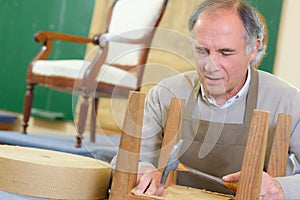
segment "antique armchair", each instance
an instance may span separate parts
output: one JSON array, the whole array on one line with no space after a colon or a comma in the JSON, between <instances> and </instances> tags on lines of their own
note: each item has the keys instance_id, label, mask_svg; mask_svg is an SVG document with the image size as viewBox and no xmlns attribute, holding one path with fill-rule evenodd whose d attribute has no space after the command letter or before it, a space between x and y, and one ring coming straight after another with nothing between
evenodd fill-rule
<instances>
[{"instance_id":1,"label":"antique armchair","mask_svg":"<svg viewBox=\"0 0 300 200\"><path fill-rule=\"evenodd\" d=\"M23 123L23 133L27 133L28 122L31 114L31 110L34 97L33 92L36 85L52 88L64 92L75 93L82 96L82 101L79 107L77 146L81 146L81 141L85 126L89 104L89 99L92 99L91 124L91 140L94 141L98 99L102 97L110 97L114 96L127 98L129 91L134 90L139 92L142 81L143 74L152 39L165 10L167 4L167 0L115 0L113 4L108 12L106 22L106 32L98 34L91 38L87 38L53 32L45 31L38 32L35 36L36 41L42 43L41 49L31 62L28 69L26 80L27 84L27 88L24 100ZM97 50L95 57L91 61L83 60L48 60L52 47L53 41L60 40L66 42L93 44Z\"/></svg>"}]
</instances>

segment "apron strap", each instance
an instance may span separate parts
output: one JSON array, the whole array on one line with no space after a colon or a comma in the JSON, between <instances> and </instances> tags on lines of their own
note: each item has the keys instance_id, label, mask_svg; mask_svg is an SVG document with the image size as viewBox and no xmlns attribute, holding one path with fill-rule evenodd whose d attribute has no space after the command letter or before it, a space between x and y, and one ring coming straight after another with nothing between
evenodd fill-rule
<instances>
[{"instance_id":1,"label":"apron strap","mask_svg":"<svg viewBox=\"0 0 300 200\"><path fill-rule=\"evenodd\" d=\"M259 83L258 74L257 70L252 67L250 67L251 79L249 89L249 91L247 95L245 112L244 117L244 124L246 124L250 125L251 121L252 115L253 110L255 109L257 104L258 88Z\"/></svg>"}]
</instances>

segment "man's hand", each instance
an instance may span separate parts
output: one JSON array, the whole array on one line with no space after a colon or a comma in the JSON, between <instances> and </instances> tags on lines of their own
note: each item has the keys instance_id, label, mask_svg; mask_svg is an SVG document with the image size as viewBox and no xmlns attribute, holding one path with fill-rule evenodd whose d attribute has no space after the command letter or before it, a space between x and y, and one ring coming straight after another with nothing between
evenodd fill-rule
<instances>
[{"instance_id":1,"label":"man's hand","mask_svg":"<svg viewBox=\"0 0 300 200\"><path fill-rule=\"evenodd\" d=\"M157 169L150 166L140 166L139 169L137 177L137 185L133 193L136 195L140 195L144 193L144 194L161 196L162 195L164 190L164 186L160 184L160 182L162 174Z\"/></svg>"},{"instance_id":2,"label":"man's hand","mask_svg":"<svg viewBox=\"0 0 300 200\"><path fill-rule=\"evenodd\" d=\"M263 172L262 178L262 182L260 192L260 199L263 200L284 200L284 193L279 182L275 179L269 175L265 172ZM236 173L230 174L223 177L222 179L227 182L230 181L238 181L240 177L240 172L238 172Z\"/></svg>"}]
</instances>

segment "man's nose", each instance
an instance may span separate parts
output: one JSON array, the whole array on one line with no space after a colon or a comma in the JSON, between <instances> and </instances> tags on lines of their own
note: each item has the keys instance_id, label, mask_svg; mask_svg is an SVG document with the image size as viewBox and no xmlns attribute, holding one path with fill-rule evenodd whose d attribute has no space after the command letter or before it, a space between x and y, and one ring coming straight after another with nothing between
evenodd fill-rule
<instances>
[{"instance_id":1,"label":"man's nose","mask_svg":"<svg viewBox=\"0 0 300 200\"><path fill-rule=\"evenodd\" d=\"M216 54L212 54L208 56L207 61L205 66L205 70L210 73L214 72L219 70L220 68L219 56Z\"/></svg>"}]
</instances>

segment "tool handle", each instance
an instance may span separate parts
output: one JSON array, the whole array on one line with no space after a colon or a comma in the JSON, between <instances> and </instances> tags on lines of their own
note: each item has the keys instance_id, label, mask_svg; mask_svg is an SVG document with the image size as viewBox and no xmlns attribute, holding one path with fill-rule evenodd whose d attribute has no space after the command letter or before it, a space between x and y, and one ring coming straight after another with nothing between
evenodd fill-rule
<instances>
[{"instance_id":1,"label":"tool handle","mask_svg":"<svg viewBox=\"0 0 300 200\"><path fill-rule=\"evenodd\" d=\"M179 161L177 168L177 170L186 171L187 171L189 170L185 167L187 166L185 166L181 163Z\"/></svg>"},{"instance_id":2,"label":"tool handle","mask_svg":"<svg viewBox=\"0 0 300 200\"><path fill-rule=\"evenodd\" d=\"M227 188L234 191L237 191L238 184L235 182L223 182L223 185Z\"/></svg>"},{"instance_id":3,"label":"tool handle","mask_svg":"<svg viewBox=\"0 0 300 200\"><path fill-rule=\"evenodd\" d=\"M185 166L181 163L179 163L177 169L182 171L186 171L197 175L208 178L211 180L213 180L224 185L227 188L234 191L237 191L238 184L235 182L225 182L221 180L223 179L217 178L212 176L201 172L196 170L190 169L186 166Z\"/></svg>"}]
</instances>

